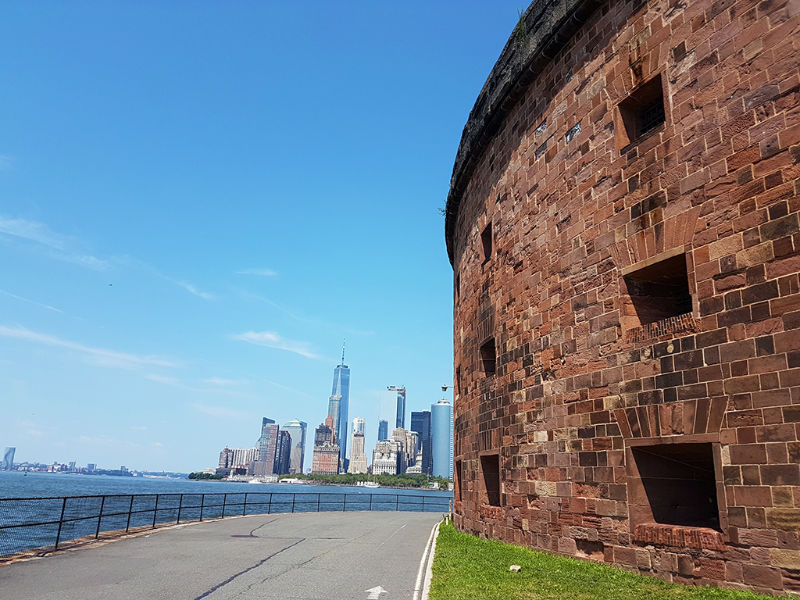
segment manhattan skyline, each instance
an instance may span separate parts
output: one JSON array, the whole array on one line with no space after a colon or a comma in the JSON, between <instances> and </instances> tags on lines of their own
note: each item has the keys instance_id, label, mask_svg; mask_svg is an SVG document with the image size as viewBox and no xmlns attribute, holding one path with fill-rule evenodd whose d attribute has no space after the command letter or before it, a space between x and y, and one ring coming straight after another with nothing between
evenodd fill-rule
<instances>
[{"instance_id":1,"label":"manhattan skyline","mask_svg":"<svg viewBox=\"0 0 800 600\"><path fill-rule=\"evenodd\" d=\"M189 4L110 4L98 6L59 4L7 4L0 8L0 72L7 84L0 100L0 257L5 269L0 284L0 393L3 400L0 445L17 447L16 461L102 463L146 470L191 471L206 465L222 446L250 447L255 439L253 423L266 416L282 424L299 417L312 428L321 423L342 338L347 338L347 363L353 367L349 414L366 418L366 448L374 448L379 418L394 423L394 406L384 407L386 385L402 382L408 390L408 411L426 409L437 400L440 386L452 380L452 273L442 240L444 204L458 140L472 104L518 15L513 2L442 5L311 5L268 3L223 7Z\"/></svg>"}]
</instances>

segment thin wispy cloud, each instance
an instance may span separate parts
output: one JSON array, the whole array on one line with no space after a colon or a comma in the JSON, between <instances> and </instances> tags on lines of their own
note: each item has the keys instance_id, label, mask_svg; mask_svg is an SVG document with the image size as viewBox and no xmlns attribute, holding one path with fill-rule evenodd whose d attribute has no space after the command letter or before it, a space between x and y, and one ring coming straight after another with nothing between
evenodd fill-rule
<instances>
[{"instance_id":1,"label":"thin wispy cloud","mask_svg":"<svg viewBox=\"0 0 800 600\"><path fill-rule=\"evenodd\" d=\"M181 287L190 293L205 300L210 301L215 299L215 296L209 293L200 290L195 286L189 282L172 280L175 284Z\"/></svg>"},{"instance_id":2,"label":"thin wispy cloud","mask_svg":"<svg viewBox=\"0 0 800 600\"><path fill-rule=\"evenodd\" d=\"M110 266L109 262L91 255L80 252L79 248L80 244L73 238L55 232L46 225L39 222L25 219L0 216L0 236L19 242L26 242L47 250L48 254L53 258L95 270L107 270Z\"/></svg>"},{"instance_id":3,"label":"thin wispy cloud","mask_svg":"<svg viewBox=\"0 0 800 600\"><path fill-rule=\"evenodd\" d=\"M319 326L332 331L342 332L348 335L367 336L371 336L375 335L375 330L363 330L347 327L343 327L339 324L326 321L318 318L310 317L299 314L268 298L245 290L236 290L241 298L250 301L257 301L269 305L289 317L293 320L301 323Z\"/></svg>"},{"instance_id":4,"label":"thin wispy cloud","mask_svg":"<svg viewBox=\"0 0 800 600\"><path fill-rule=\"evenodd\" d=\"M144 376L147 380L184 389L187 388L177 378L155 374L148 374Z\"/></svg>"},{"instance_id":5,"label":"thin wispy cloud","mask_svg":"<svg viewBox=\"0 0 800 600\"><path fill-rule=\"evenodd\" d=\"M241 411L222 406L208 405L197 403L188 403L187 406L196 411L213 417L222 418L242 418L248 416L250 416Z\"/></svg>"},{"instance_id":6,"label":"thin wispy cloud","mask_svg":"<svg viewBox=\"0 0 800 600\"><path fill-rule=\"evenodd\" d=\"M13 218L0 216L0 234L29 241L55 249L62 250L66 247L66 238L54 232L42 223L18 218Z\"/></svg>"},{"instance_id":7,"label":"thin wispy cloud","mask_svg":"<svg viewBox=\"0 0 800 600\"><path fill-rule=\"evenodd\" d=\"M229 379L217 377L212 377L201 380L202 382L212 386L227 387L241 385L247 383L247 382L243 380L239 380Z\"/></svg>"},{"instance_id":8,"label":"thin wispy cloud","mask_svg":"<svg viewBox=\"0 0 800 600\"><path fill-rule=\"evenodd\" d=\"M200 289L193 283L182 279L177 279L162 272L157 268L150 264L131 256L119 256L115 258L115 264L119 265L126 268L140 271L179 287L193 295L208 301L216 300L218 298L213 294Z\"/></svg>"},{"instance_id":9,"label":"thin wispy cloud","mask_svg":"<svg viewBox=\"0 0 800 600\"><path fill-rule=\"evenodd\" d=\"M313 399L315 397L310 394L304 391L300 390L294 388L274 381L269 379L263 380L268 384L282 390L290 392L294 394L302 396Z\"/></svg>"},{"instance_id":10,"label":"thin wispy cloud","mask_svg":"<svg viewBox=\"0 0 800 600\"><path fill-rule=\"evenodd\" d=\"M64 311L60 309L47 304L46 304L17 295L7 291L7 290L0 289L0 294L10 297L17 300L41 307L41 308L63 314Z\"/></svg>"},{"instance_id":11,"label":"thin wispy cloud","mask_svg":"<svg viewBox=\"0 0 800 600\"><path fill-rule=\"evenodd\" d=\"M267 268L247 268L236 271L235 274L240 275L246 275L264 277L274 277L278 275L277 271Z\"/></svg>"},{"instance_id":12,"label":"thin wispy cloud","mask_svg":"<svg viewBox=\"0 0 800 600\"><path fill-rule=\"evenodd\" d=\"M40 426L39 424L29 420L18 420L16 423L16 430L28 437L33 438L40 438L45 436L48 432L46 431L47 427Z\"/></svg>"},{"instance_id":13,"label":"thin wispy cloud","mask_svg":"<svg viewBox=\"0 0 800 600\"><path fill-rule=\"evenodd\" d=\"M0 171L10 171L13 167L13 163L11 155L0 154Z\"/></svg>"},{"instance_id":14,"label":"thin wispy cloud","mask_svg":"<svg viewBox=\"0 0 800 600\"><path fill-rule=\"evenodd\" d=\"M264 331L260 332L250 331L245 333L230 335L231 339L241 341L260 346L268 347L293 353L312 359L321 359L322 357L311 351L308 343L304 342L285 339L275 332Z\"/></svg>"},{"instance_id":15,"label":"thin wispy cloud","mask_svg":"<svg viewBox=\"0 0 800 600\"><path fill-rule=\"evenodd\" d=\"M143 356L106 349L89 346L50 335L33 331L23 327L0 326L0 337L15 339L46 346L62 348L80 353L91 359L94 363L104 366L116 367L130 369L148 366L175 367L176 363L155 356Z\"/></svg>"}]
</instances>

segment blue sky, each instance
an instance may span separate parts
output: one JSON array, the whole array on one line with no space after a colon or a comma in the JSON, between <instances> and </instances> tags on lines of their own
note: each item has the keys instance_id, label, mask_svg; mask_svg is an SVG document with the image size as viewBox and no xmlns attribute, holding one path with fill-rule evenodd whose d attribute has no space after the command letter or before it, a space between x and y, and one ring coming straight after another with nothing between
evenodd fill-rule
<instances>
[{"instance_id":1,"label":"blue sky","mask_svg":"<svg viewBox=\"0 0 800 600\"><path fill-rule=\"evenodd\" d=\"M393 414L385 386L407 385L409 411L428 408L442 396L440 386L452 380L452 272L445 252L442 215L459 138L475 98L513 28L524 2L73 2L5 2L0 7L0 375L0 446L17 446L17 460L97 462L100 466L189 471L214 466L221 447L251 447L258 436L261 417L305 420L311 429L324 420L333 374L345 338L351 374L350 416L367 419L367 449L374 446L379 416Z\"/></svg>"}]
</instances>

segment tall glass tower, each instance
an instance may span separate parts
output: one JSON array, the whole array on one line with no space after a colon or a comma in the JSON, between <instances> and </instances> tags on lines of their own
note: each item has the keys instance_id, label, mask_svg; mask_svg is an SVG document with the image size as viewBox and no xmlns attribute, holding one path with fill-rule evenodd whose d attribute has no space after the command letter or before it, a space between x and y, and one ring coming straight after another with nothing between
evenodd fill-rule
<instances>
[{"instance_id":1,"label":"tall glass tower","mask_svg":"<svg viewBox=\"0 0 800 600\"><path fill-rule=\"evenodd\" d=\"M403 386L387 386L388 391L396 392L396 428L405 428L406 393L406 388Z\"/></svg>"},{"instance_id":2,"label":"tall glass tower","mask_svg":"<svg viewBox=\"0 0 800 600\"><path fill-rule=\"evenodd\" d=\"M303 473L304 453L306 442L307 423L296 419L287 422L282 429L288 431L291 437L291 450L289 468L289 473Z\"/></svg>"},{"instance_id":3,"label":"tall glass tower","mask_svg":"<svg viewBox=\"0 0 800 600\"><path fill-rule=\"evenodd\" d=\"M335 367L331 396L330 395L328 413L333 418L334 430L336 436L336 440L340 447L340 457L342 465L346 464L348 434L349 434L348 422L350 369L344 362L344 348L343 346L341 364Z\"/></svg>"},{"instance_id":4,"label":"tall glass tower","mask_svg":"<svg viewBox=\"0 0 800 600\"><path fill-rule=\"evenodd\" d=\"M431 439L431 415L430 411L420 411L416 412L411 412L411 430L418 433L416 452L422 451L422 473L428 474L432 474Z\"/></svg>"},{"instance_id":5,"label":"tall glass tower","mask_svg":"<svg viewBox=\"0 0 800 600\"><path fill-rule=\"evenodd\" d=\"M432 465L433 475L443 477L452 478L453 452L453 429L452 406L448 400L442 399L431 407L432 458Z\"/></svg>"}]
</instances>

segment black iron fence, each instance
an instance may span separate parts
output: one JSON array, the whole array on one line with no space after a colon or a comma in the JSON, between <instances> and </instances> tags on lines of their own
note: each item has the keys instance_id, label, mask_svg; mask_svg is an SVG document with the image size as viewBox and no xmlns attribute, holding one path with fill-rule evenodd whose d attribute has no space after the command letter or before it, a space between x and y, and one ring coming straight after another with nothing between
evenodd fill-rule
<instances>
[{"instance_id":1,"label":"black iron fence","mask_svg":"<svg viewBox=\"0 0 800 600\"><path fill-rule=\"evenodd\" d=\"M0 556L33 549L48 550L57 548L66 541L88 537L99 538L103 532L128 532L133 529L154 528L161 525L256 514L299 512L386 510L397 511L448 512L450 497L444 496L381 493L244 493L205 493L112 495L30 498L0 498Z\"/></svg>"}]
</instances>

